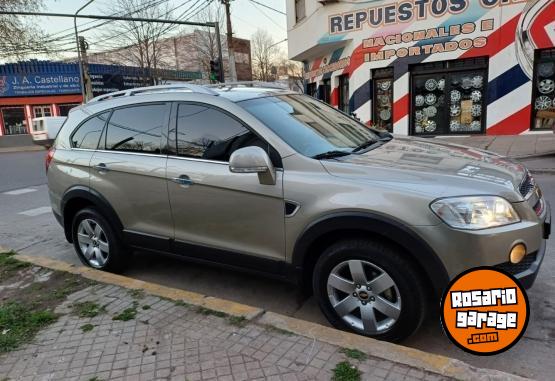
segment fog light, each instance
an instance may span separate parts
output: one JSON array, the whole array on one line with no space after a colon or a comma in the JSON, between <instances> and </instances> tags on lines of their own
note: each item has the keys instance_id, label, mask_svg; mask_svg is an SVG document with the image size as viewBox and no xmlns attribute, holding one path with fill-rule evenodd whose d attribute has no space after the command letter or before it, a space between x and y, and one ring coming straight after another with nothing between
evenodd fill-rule
<instances>
[{"instance_id":1,"label":"fog light","mask_svg":"<svg viewBox=\"0 0 555 381\"><path fill-rule=\"evenodd\" d=\"M524 244L520 243L514 246L511 250L510 255L510 262L514 264L518 263L523 259L526 254L526 247Z\"/></svg>"}]
</instances>

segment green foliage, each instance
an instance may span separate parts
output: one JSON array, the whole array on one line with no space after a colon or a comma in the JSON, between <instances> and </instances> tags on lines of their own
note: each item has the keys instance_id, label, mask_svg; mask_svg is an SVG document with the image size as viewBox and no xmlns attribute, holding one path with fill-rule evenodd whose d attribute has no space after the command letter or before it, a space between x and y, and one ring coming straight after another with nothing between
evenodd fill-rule
<instances>
[{"instance_id":1,"label":"green foliage","mask_svg":"<svg viewBox=\"0 0 555 381\"><path fill-rule=\"evenodd\" d=\"M338 363L334 369L332 370L333 374L332 381L360 381L361 377L361 372L357 368L346 361Z\"/></svg>"},{"instance_id":2,"label":"green foliage","mask_svg":"<svg viewBox=\"0 0 555 381\"><path fill-rule=\"evenodd\" d=\"M86 324L80 327L83 333L84 332L89 332L93 330L94 329L94 325L90 324Z\"/></svg>"},{"instance_id":3,"label":"green foliage","mask_svg":"<svg viewBox=\"0 0 555 381\"><path fill-rule=\"evenodd\" d=\"M112 318L112 320L127 321L134 319L135 319L137 312L136 307L132 307L124 310L120 313Z\"/></svg>"},{"instance_id":4,"label":"green foliage","mask_svg":"<svg viewBox=\"0 0 555 381\"><path fill-rule=\"evenodd\" d=\"M7 352L16 349L21 345L31 340L40 329L54 322L58 318L53 312L46 310L35 310L24 305L18 302L10 302L0 306L0 353Z\"/></svg>"},{"instance_id":5,"label":"green foliage","mask_svg":"<svg viewBox=\"0 0 555 381\"><path fill-rule=\"evenodd\" d=\"M81 318L92 318L97 316L102 313L106 313L105 307L101 306L94 302L86 301L87 302L75 303L72 306L72 314L73 314Z\"/></svg>"},{"instance_id":6,"label":"green foliage","mask_svg":"<svg viewBox=\"0 0 555 381\"><path fill-rule=\"evenodd\" d=\"M339 351L344 354L348 357L354 359L363 361L367 358L366 354L356 349L343 348Z\"/></svg>"}]
</instances>

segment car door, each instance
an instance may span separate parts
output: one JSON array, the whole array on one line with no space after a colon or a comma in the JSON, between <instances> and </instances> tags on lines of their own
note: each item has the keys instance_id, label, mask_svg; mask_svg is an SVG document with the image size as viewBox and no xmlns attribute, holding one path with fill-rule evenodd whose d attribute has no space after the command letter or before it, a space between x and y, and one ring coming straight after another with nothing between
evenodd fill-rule
<instances>
[{"instance_id":1,"label":"car door","mask_svg":"<svg viewBox=\"0 0 555 381\"><path fill-rule=\"evenodd\" d=\"M270 152L272 148L240 121L223 110L205 104L191 103L180 103L175 105L175 113L169 129L170 146L175 147L175 155L169 157L167 169L169 195L174 222L176 247L189 255L196 253L205 259L240 264L244 254L262 259L284 261L284 227L283 170L277 169L277 180L275 185L261 185L257 174L239 174L230 172L228 161L232 152L239 148L256 145Z\"/></svg>"},{"instance_id":2,"label":"car door","mask_svg":"<svg viewBox=\"0 0 555 381\"><path fill-rule=\"evenodd\" d=\"M167 129L171 103L149 103L118 108L114 109L103 133L100 144L91 161L91 170L90 185L92 190L99 193L112 206L123 224L127 240L140 246L168 249L170 239L173 235L173 225L167 191L166 172L167 155L162 149L167 140Z\"/></svg>"}]
</instances>

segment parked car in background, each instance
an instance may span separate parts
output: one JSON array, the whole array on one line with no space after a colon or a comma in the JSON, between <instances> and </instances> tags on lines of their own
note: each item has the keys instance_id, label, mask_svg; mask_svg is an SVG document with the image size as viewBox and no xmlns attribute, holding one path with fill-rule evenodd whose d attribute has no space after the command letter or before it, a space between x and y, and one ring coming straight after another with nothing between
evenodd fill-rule
<instances>
[{"instance_id":1,"label":"parked car in background","mask_svg":"<svg viewBox=\"0 0 555 381\"><path fill-rule=\"evenodd\" d=\"M136 249L181 255L193 260L294 282L314 294L325 316L336 327L379 339L398 341L413 333L420 325L427 311L433 310L450 279L470 268L487 265L505 269L529 288L534 281L543 258L550 229L550 209L533 177L522 164L486 151L417 138L396 137L384 131L373 130L345 114L309 96L285 90L228 85L211 88L186 84L128 90L99 97L71 111L46 159L51 208L80 259L89 266L108 271L120 271L131 262L128 253Z\"/></svg>"}]
</instances>

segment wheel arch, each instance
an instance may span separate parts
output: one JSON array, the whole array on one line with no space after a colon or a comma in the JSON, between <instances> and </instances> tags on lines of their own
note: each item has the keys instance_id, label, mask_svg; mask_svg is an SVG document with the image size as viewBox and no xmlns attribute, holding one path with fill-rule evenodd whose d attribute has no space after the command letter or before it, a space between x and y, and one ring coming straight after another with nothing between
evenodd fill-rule
<instances>
[{"instance_id":1,"label":"wheel arch","mask_svg":"<svg viewBox=\"0 0 555 381\"><path fill-rule=\"evenodd\" d=\"M303 287L311 286L312 270L324 248L328 245L343 239L356 238L371 238L386 242L399 248L408 255L408 259L414 263L419 268L434 296L441 297L445 288L449 281L448 273L438 256L424 240L403 223L390 217L374 213L352 212L345 212L328 215L314 222L307 227L300 236L295 245L293 253L292 264L297 270Z\"/></svg>"},{"instance_id":2,"label":"wheel arch","mask_svg":"<svg viewBox=\"0 0 555 381\"><path fill-rule=\"evenodd\" d=\"M61 205L62 221L67 242L73 242L72 233L72 226L73 218L78 211L86 207L91 206L97 208L99 212L111 222L117 234L121 236L123 229L123 225L117 214L106 199L99 193L85 186L76 186L67 190L62 198Z\"/></svg>"}]
</instances>

